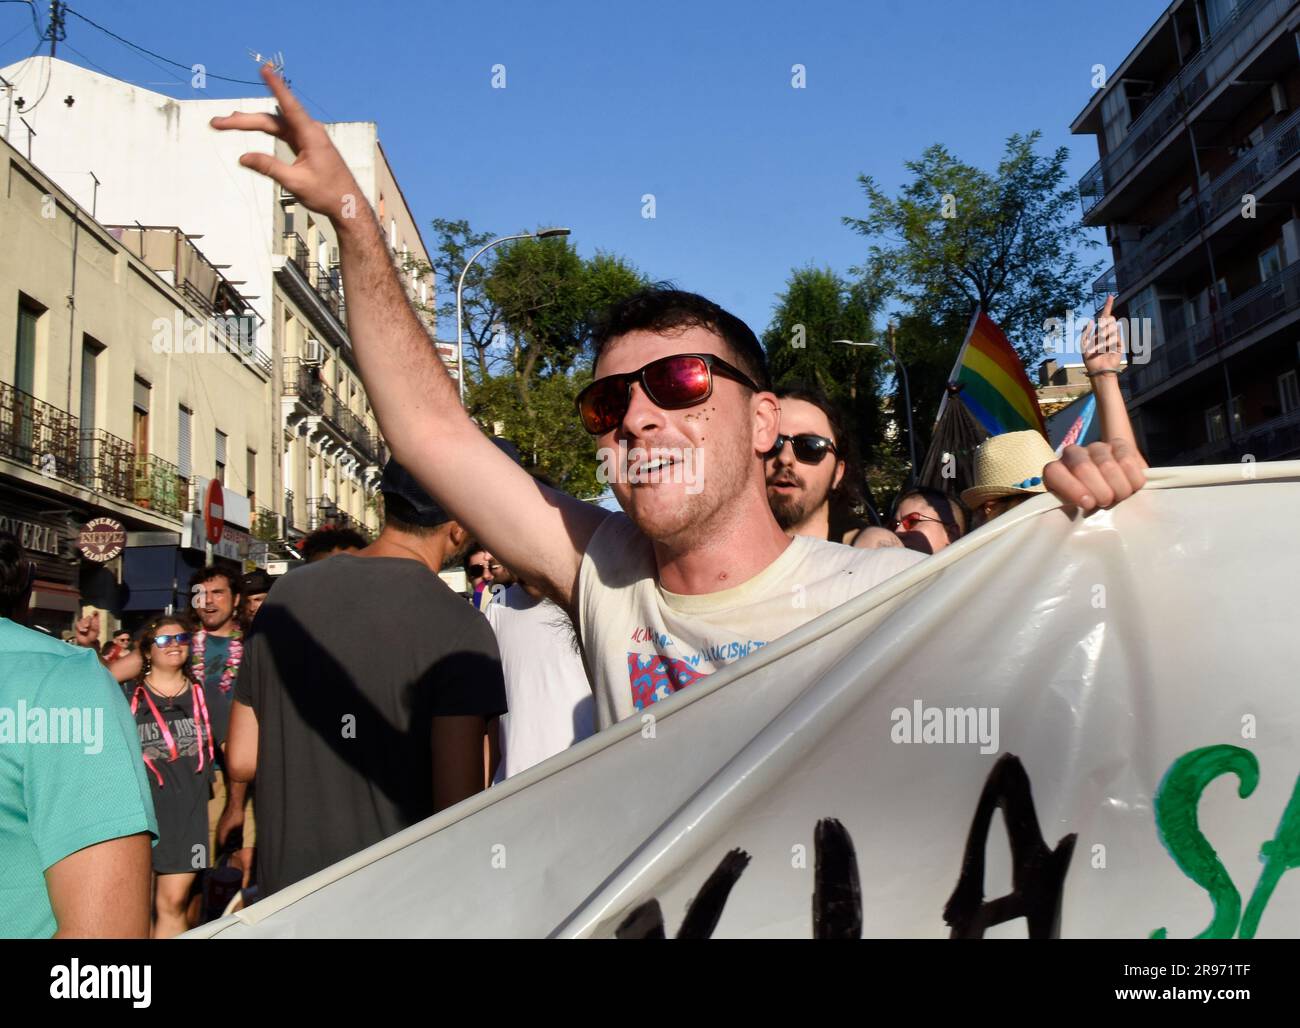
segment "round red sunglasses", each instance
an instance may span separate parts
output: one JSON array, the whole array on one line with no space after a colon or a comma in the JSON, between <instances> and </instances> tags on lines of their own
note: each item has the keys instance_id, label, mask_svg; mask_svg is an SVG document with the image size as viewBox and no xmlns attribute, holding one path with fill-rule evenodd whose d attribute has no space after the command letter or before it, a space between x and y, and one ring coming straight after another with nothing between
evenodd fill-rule
<instances>
[{"instance_id":1,"label":"round red sunglasses","mask_svg":"<svg viewBox=\"0 0 1300 1028\"><path fill-rule=\"evenodd\" d=\"M675 354L652 361L635 371L603 377L594 381L578 394L576 405L584 426L589 433L597 436L613 429L621 423L628 409L633 385L639 381L649 400L662 409L683 409L703 402L711 396L714 374L729 378L757 392L761 388L743 372L713 354Z\"/></svg>"}]
</instances>

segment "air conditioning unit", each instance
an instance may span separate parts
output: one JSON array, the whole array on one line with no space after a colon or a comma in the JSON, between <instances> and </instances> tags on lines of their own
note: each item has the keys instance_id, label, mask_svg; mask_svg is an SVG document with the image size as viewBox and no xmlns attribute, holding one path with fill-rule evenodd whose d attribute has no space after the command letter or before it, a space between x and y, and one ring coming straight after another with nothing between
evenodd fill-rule
<instances>
[{"instance_id":1,"label":"air conditioning unit","mask_svg":"<svg viewBox=\"0 0 1300 1028\"><path fill-rule=\"evenodd\" d=\"M320 342L310 337L306 342L305 347L304 362L311 365L320 365L323 361L323 348Z\"/></svg>"}]
</instances>

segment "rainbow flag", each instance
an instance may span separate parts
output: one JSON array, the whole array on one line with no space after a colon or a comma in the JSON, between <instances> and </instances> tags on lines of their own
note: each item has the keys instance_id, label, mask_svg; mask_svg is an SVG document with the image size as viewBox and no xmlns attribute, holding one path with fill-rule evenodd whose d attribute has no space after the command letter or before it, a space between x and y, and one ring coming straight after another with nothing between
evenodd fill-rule
<instances>
[{"instance_id":1,"label":"rainbow flag","mask_svg":"<svg viewBox=\"0 0 1300 1028\"><path fill-rule=\"evenodd\" d=\"M1059 445L1054 449L1059 456L1067 445L1073 445L1086 436L1093 420L1096 408L1096 400L1095 395L1089 395L1080 414Z\"/></svg>"},{"instance_id":2,"label":"rainbow flag","mask_svg":"<svg viewBox=\"0 0 1300 1028\"><path fill-rule=\"evenodd\" d=\"M961 400L978 422L992 435L1033 428L1046 436L1046 429L1036 395L1019 357L999 327L983 312L977 309L949 380L962 385L960 393ZM946 394L938 414L942 418L947 401Z\"/></svg>"}]
</instances>

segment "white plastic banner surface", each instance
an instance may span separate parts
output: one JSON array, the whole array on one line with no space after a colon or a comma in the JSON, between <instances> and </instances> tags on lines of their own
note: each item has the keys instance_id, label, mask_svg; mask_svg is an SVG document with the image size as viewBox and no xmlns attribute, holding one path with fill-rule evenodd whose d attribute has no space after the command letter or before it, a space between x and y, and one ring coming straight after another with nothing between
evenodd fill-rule
<instances>
[{"instance_id":1,"label":"white plastic banner surface","mask_svg":"<svg viewBox=\"0 0 1300 1028\"><path fill-rule=\"evenodd\" d=\"M1300 554L1300 462L1151 471L1148 488L1110 512L1072 518L1049 496L1039 497L853 602L537 767L243 911L190 934L226 937L368 936L682 936L1051 937L1295 937L1300 931L1300 864Z\"/></svg>"}]
</instances>

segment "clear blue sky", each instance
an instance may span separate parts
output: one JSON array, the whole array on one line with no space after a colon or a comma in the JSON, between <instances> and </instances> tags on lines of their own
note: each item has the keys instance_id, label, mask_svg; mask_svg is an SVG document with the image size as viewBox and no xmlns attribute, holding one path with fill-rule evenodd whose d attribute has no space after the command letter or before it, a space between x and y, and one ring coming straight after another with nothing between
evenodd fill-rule
<instances>
[{"instance_id":1,"label":"clear blue sky","mask_svg":"<svg viewBox=\"0 0 1300 1028\"><path fill-rule=\"evenodd\" d=\"M433 217L466 218L477 228L506 233L549 224L569 225L584 256L601 249L624 255L649 275L704 293L742 316L760 335L791 269L811 262L846 272L864 257L867 243L839 220L866 210L856 176L868 173L891 190L905 180L904 162L938 140L966 161L992 168L1008 135L1041 128L1044 148L1069 145L1072 183L1097 159L1094 138L1069 136L1068 124L1088 99L1093 64L1115 68L1166 5L1166 0L951 2L860 0L853 2L530 0L458 3L229 0L202 4L139 0L72 0L72 8L148 49L185 64L202 62L210 74L255 78L247 49L284 52L289 76L321 118L378 121L381 140L429 244ZM188 73L161 67L72 16L59 55L178 97L251 95L253 88L210 80L204 94L190 89ZM37 44L29 10L21 4L0 4L0 49L0 65L20 59ZM791 66L806 66L807 88L791 89ZM641 197L656 196L657 218L643 220ZM506 66L506 89L491 88L494 64ZM38 0L42 24L49 5Z\"/></svg>"}]
</instances>

